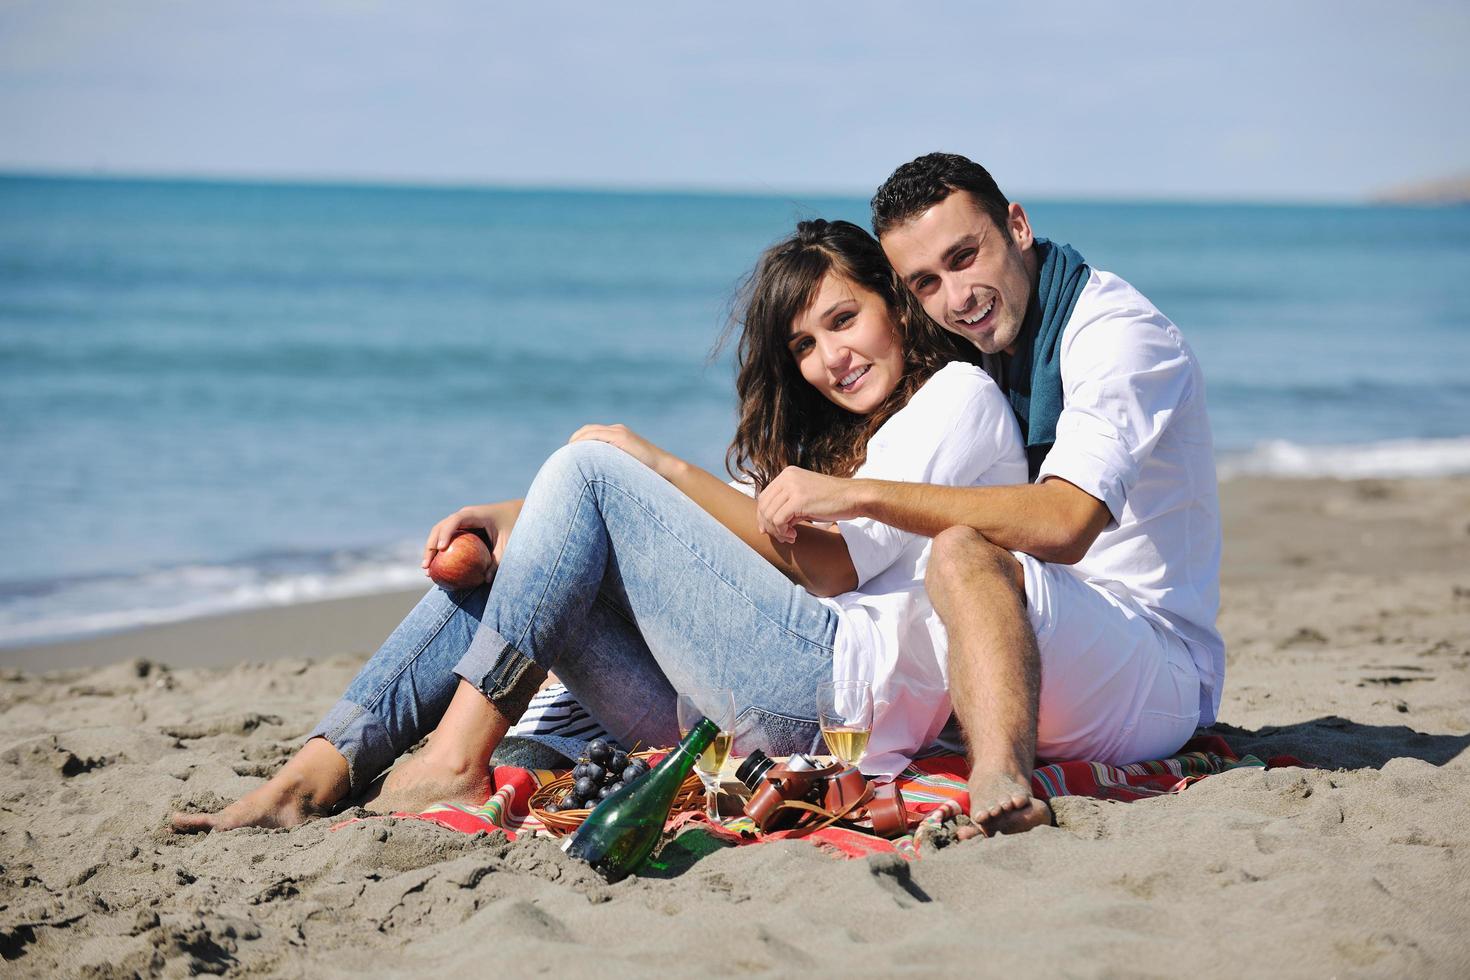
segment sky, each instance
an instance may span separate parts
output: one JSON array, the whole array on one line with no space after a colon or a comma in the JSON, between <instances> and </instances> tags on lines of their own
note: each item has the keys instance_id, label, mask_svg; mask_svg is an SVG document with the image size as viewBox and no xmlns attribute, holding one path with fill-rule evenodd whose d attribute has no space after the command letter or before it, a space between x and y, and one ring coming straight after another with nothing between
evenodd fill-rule
<instances>
[{"instance_id":1,"label":"sky","mask_svg":"<svg viewBox=\"0 0 1470 980\"><path fill-rule=\"evenodd\" d=\"M1171 2L931 3L795 0L519 3L363 0L114 0L0 0L0 171L508 185L869 193L897 164L933 149L964 153L986 165L1011 195L1124 199L1353 200L1394 185L1470 173L1470 3L1253 0L1208 4Z\"/></svg>"}]
</instances>

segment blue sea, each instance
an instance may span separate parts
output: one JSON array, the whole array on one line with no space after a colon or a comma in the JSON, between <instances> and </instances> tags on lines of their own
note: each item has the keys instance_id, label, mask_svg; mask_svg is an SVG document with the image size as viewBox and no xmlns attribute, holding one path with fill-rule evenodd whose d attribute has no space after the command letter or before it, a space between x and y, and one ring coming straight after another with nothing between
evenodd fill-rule
<instances>
[{"instance_id":1,"label":"blue sea","mask_svg":"<svg viewBox=\"0 0 1470 980\"><path fill-rule=\"evenodd\" d=\"M431 524L462 504L520 496L541 461L584 422L624 422L675 452L719 471L734 419L730 352L711 356L736 287L760 251L806 216L867 218L864 199L63 179L0 177L0 646L67 638L237 609L416 586L421 542ZM1026 201L1038 233L1074 244L1093 265L1122 274L1179 324L1204 363L1222 473L1399 477L1470 471L1470 209Z\"/></svg>"}]
</instances>

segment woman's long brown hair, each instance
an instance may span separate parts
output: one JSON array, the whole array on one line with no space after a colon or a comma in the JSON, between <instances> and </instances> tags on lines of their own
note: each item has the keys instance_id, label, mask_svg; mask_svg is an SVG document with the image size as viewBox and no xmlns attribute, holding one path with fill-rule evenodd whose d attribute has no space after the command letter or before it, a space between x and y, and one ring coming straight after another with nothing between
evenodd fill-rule
<instances>
[{"instance_id":1,"label":"woman's long brown hair","mask_svg":"<svg viewBox=\"0 0 1470 980\"><path fill-rule=\"evenodd\" d=\"M869 438L938 370L952 360L977 360L976 351L936 326L894 274L877 240L851 222L818 220L800 222L794 235L768 249L742 288L736 315L741 331L737 349L739 416L735 437L725 457L729 474L762 489L786 467L792 465L829 475L850 477L864 461ZM901 381L879 407L867 415L853 414L835 405L802 378L788 346L793 322L810 307L823 279L830 271L883 297L897 331L905 358Z\"/></svg>"}]
</instances>

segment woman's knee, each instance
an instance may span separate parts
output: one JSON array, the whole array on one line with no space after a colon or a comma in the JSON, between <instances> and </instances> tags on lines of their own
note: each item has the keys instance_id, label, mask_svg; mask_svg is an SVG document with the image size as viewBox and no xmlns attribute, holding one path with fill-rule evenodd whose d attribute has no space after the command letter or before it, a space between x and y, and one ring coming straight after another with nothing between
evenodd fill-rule
<instances>
[{"instance_id":1,"label":"woman's knee","mask_svg":"<svg viewBox=\"0 0 1470 980\"><path fill-rule=\"evenodd\" d=\"M593 441L582 441L564 445L551 454L542 465L532 485L531 493L560 492L576 492L593 483L604 479L616 465L618 455L627 458L621 451L607 444Z\"/></svg>"},{"instance_id":2,"label":"woman's knee","mask_svg":"<svg viewBox=\"0 0 1470 980\"><path fill-rule=\"evenodd\" d=\"M583 440L562 446L550 455L538 474L538 482L544 476L557 481L584 484L608 480L621 481L628 479L640 469L647 470L635 458L613 445L595 440Z\"/></svg>"},{"instance_id":3,"label":"woman's knee","mask_svg":"<svg viewBox=\"0 0 1470 980\"><path fill-rule=\"evenodd\" d=\"M620 452L606 443L585 440L564 445L554 451L543 466L543 470L566 471L584 474L600 470L609 454Z\"/></svg>"}]
</instances>

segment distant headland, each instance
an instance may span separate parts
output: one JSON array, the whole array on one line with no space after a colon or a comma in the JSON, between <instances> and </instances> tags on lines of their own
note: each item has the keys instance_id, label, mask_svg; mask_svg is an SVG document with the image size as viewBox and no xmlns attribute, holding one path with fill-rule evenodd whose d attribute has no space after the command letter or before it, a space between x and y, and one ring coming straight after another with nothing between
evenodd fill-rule
<instances>
[{"instance_id":1,"label":"distant headland","mask_svg":"<svg viewBox=\"0 0 1470 980\"><path fill-rule=\"evenodd\" d=\"M1459 175L1401 185L1382 190L1372 195L1371 199L1374 203L1437 206L1459 206L1470 205L1470 174Z\"/></svg>"}]
</instances>

